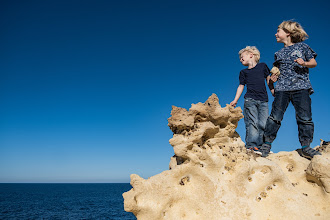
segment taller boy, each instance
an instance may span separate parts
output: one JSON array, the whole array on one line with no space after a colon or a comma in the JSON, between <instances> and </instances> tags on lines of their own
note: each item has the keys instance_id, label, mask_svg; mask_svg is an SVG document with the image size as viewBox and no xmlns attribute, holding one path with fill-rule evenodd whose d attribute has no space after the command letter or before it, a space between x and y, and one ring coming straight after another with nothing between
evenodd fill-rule
<instances>
[{"instance_id":1,"label":"taller boy","mask_svg":"<svg viewBox=\"0 0 330 220\"><path fill-rule=\"evenodd\" d=\"M271 148L271 144L275 139L285 112L290 102L292 103L295 109L299 135L299 140L302 147L302 156L310 159L321 153L309 147L313 139L314 125L312 120L311 103L310 95L313 91L309 78L309 68L314 68L317 64L315 58L317 55L308 45L302 42L309 37L299 23L292 21L284 21L279 25L275 36L278 43L282 43L285 45L282 49L275 53L275 59L274 66L278 67L281 73L275 88L275 98L272 107L271 115L267 119L266 127L264 135L264 143L260 149L263 157L267 157ZM273 81L277 79L272 77Z\"/></svg>"},{"instance_id":2,"label":"taller boy","mask_svg":"<svg viewBox=\"0 0 330 220\"><path fill-rule=\"evenodd\" d=\"M244 118L246 130L246 148L253 150L258 152L258 147L262 145L263 141L263 136L266 122L268 115L268 97L266 88L265 83L265 79L267 79L267 83L272 93L274 92L273 86L270 82L269 69L265 63L259 63L260 57L260 53L258 49L253 46L247 46L247 47L239 51L240 61L243 65L248 67L245 69L241 70L239 77L239 85L237 89L236 95L234 99L230 104L235 107L244 89L244 86L247 85L247 91L244 97L245 98L244 105Z\"/></svg>"}]
</instances>

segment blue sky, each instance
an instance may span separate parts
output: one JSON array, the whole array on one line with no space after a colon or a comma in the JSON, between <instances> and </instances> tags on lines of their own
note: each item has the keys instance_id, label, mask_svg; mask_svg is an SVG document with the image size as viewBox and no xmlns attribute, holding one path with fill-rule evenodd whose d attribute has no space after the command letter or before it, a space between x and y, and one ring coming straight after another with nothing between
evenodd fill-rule
<instances>
[{"instance_id":1,"label":"blue sky","mask_svg":"<svg viewBox=\"0 0 330 220\"><path fill-rule=\"evenodd\" d=\"M274 53L284 45L276 43L274 35L278 26L283 20L294 19L302 24L311 38L306 41L318 54L318 66L310 71L310 78L315 92L312 96L312 110L315 127L313 146L319 145L319 138L330 140L329 94L330 88L328 83L329 71L328 65L330 21L330 4L326 1L290 1L282 5L280 1L199 1L166 0L154 1L99 1L77 1L71 0L61 1L13 1L5 0L0 3L0 182L129 182L129 175L135 172L146 179L167 169L173 150L168 141L173 135L167 125L172 105L189 108L192 103L203 102L214 92L219 96L221 106L225 106L233 100L238 84L238 72L244 68L239 62L238 51L248 45L256 45L261 52L261 61L272 67ZM299 147L297 127L293 108L291 104L285 114L277 139L273 144L273 151L292 151ZM245 127L242 119L237 130L244 141ZM243 107L243 97L237 105ZM269 107L273 100L270 96Z\"/></svg>"}]
</instances>

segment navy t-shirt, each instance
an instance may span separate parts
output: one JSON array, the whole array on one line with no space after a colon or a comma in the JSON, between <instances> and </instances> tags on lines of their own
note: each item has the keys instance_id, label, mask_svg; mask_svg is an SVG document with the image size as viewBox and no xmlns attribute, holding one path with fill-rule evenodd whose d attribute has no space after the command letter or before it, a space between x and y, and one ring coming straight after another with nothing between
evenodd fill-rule
<instances>
[{"instance_id":1,"label":"navy t-shirt","mask_svg":"<svg viewBox=\"0 0 330 220\"><path fill-rule=\"evenodd\" d=\"M265 84L265 80L270 73L270 71L268 67L265 63L258 63L254 68L250 69L245 69L241 70L239 77L240 84L242 85L246 85L247 87L247 91L244 97L245 98L251 98L257 100L264 101L268 102L268 97L266 88Z\"/></svg>"}]
</instances>

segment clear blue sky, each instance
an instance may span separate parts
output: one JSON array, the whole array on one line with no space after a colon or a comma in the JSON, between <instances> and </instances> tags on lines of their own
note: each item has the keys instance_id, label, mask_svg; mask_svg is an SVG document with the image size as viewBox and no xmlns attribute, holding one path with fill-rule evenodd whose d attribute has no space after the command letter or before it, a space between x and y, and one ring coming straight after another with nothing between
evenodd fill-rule
<instances>
[{"instance_id":1,"label":"clear blue sky","mask_svg":"<svg viewBox=\"0 0 330 220\"><path fill-rule=\"evenodd\" d=\"M313 146L319 145L319 138L330 140L329 66L330 4L325 0L305 1L288 1L283 4L279 1L190 1L176 0L142 1L59 0L55 1L35 0L28 1L2 0L0 6L0 182L129 182L129 175L135 173L147 178L167 169L173 150L168 141L173 135L167 125L172 105L189 109L191 103L204 102L213 93L217 94L223 107L233 100L238 84L238 72L244 68L238 60L238 51L248 45L256 45L261 52L261 61L271 67L274 53L284 45L276 43L274 35L278 26L283 20L294 19L301 23L311 38L306 41L318 54L318 66L310 71L310 78L315 92L312 96L312 108L315 131ZM291 104L285 115L278 136L273 145L273 152L285 150L292 151L299 147L297 127L293 108ZM237 129L243 140L245 139L245 127L242 119ZM237 105L243 107L243 97ZM269 107L274 99L270 98Z\"/></svg>"}]
</instances>

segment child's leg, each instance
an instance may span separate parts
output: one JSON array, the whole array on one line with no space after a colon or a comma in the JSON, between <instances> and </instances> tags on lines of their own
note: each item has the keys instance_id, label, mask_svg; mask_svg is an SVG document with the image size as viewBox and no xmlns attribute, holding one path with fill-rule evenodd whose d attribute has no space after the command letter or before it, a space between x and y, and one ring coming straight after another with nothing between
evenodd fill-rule
<instances>
[{"instance_id":1,"label":"child's leg","mask_svg":"<svg viewBox=\"0 0 330 220\"><path fill-rule=\"evenodd\" d=\"M247 148L256 147L258 147L258 139L259 135L258 126L257 121L258 123L258 116L257 101L251 98L246 98L244 102L244 119L246 130L246 137L245 139Z\"/></svg>"},{"instance_id":2,"label":"child's leg","mask_svg":"<svg viewBox=\"0 0 330 220\"><path fill-rule=\"evenodd\" d=\"M266 122L266 124L264 136L264 142L271 143L275 140L278 131L281 125L281 121L283 120L283 117L286 110L290 101L290 92L282 91L277 91L275 94L275 98L272 104L272 108L271 113Z\"/></svg>"},{"instance_id":3,"label":"child's leg","mask_svg":"<svg viewBox=\"0 0 330 220\"><path fill-rule=\"evenodd\" d=\"M261 146L263 143L263 139L266 123L267 119L269 115L269 113L268 102L259 101L258 112L258 127L259 133L258 146Z\"/></svg>"},{"instance_id":4,"label":"child's leg","mask_svg":"<svg viewBox=\"0 0 330 220\"><path fill-rule=\"evenodd\" d=\"M296 118L298 126L299 138L302 147L301 156L310 159L317 155L321 155L321 153L315 150L309 146L313 139L314 127L314 123L312 122L311 103L310 95L308 90L298 90L300 91L295 91L292 96L292 102L295 108L296 112Z\"/></svg>"},{"instance_id":5,"label":"child's leg","mask_svg":"<svg viewBox=\"0 0 330 220\"><path fill-rule=\"evenodd\" d=\"M311 99L308 90L300 90L294 92L292 98L292 103L295 109L296 113L296 118L298 126L299 138L299 140L301 144L301 146L309 146L313 139L314 128L314 124L312 120L311 103Z\"/></svg>"}]
</instances>

